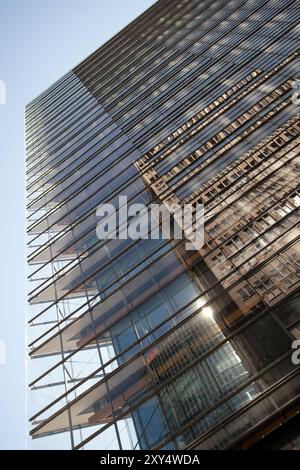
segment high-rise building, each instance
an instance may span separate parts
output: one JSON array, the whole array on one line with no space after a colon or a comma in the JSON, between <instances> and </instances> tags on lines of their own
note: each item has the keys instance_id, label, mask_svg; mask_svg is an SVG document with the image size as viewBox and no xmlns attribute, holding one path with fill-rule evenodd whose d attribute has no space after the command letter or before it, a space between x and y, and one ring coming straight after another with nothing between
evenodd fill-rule
<instances>
[{"instance_id":1,"label":"high-rise building","mask_svg":"<svg viewBox=\"0 0 300 470\"><path fill-rule=\"evenodd\" d=\"M136 449L215 449L248 448L281 425L289 426L300 409L300 366L291 359L293 341L300 338L299 290L300 278L299 203L299 107L296 87L299 34L299 6L295 0L161 0L30 103L26 109L26 137L29 269L29 407L33 448ZM101 239L97 236L98 206L105 203L119 208L120 196L127 196L127 204L164 204L173 220L176 206L205 204L204 244L200 249L186 250L184 238ZM160 234L166 229L158 214Z\"/></svg>"}]
</instances>

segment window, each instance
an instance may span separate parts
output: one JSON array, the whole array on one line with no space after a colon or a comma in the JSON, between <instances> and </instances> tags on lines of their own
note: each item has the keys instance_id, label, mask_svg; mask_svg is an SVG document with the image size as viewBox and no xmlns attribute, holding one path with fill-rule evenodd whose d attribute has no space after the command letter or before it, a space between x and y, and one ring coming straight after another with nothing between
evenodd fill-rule
<instances>
[{"instance_id":1,"label":"window","mask_svg":"<svg viewBox=\"0 0 300 470\"><path fill-rule=\"evenodd\" d=\"M247 284L246 283L243 287L237 290L238 295L240 296L243 301L245 301L249 299L249 298L255 294L255 293L251 286Z\"/></svg>"}]
</instances>

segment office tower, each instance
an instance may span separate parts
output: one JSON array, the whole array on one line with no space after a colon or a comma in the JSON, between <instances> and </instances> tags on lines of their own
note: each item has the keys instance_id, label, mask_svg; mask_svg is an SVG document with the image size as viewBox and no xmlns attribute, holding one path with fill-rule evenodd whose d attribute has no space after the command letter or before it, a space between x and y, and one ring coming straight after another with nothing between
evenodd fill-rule
<instances>
[{"instance_id":1,"label":"office tower","mask_svg":"<svg viewBox=\"0 0 300 470\"><path fill-rule=\"evenodd\" d=\"M296 90L298 54L299 9L295 0L216 0L161 0L30 103L26 109L26 134L29 270L29 393L32 447L90 449L215 449L248 448L283 424L287 430L300 408L300 367L291 360L293 341L300 336L299 296L299 108ZM200 249L186 250L185 240L163 238L164 224L157 215L161 237L154 239L100 239L97 235L97 208L106 202L118 208L121 195L129 202L147 205L164 203L174 224L174 207L205 204L204 244Z\"/></svg>"}]
</instances>

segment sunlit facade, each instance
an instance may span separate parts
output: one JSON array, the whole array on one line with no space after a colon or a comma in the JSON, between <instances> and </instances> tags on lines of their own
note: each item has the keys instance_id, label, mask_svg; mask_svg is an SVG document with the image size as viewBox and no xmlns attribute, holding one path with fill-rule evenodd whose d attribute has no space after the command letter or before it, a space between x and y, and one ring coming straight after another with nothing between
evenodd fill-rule
<instances>
[{"instance_id":1,"label":"sunlit facade","mask_svg":"<svg viewBox=\"0 0 300 470\"><path fill-rule=\"evenodd\" d=\"M293 97L298 58L299 30L299 8L295 0L235 0L229 1L161 0L29 104L26 111L29 294L28 325L29 353L28 369L31 448L68 449L210 449L247 448L295 416L300 409L300 367L291 362L292 341L300 337L299 288L300 282L299 193L299 107ZM183 239L98 240L96 208L103 202L118 206L119 195L126 195L131 203L164 203L171 213L176 205L202 203L205 208L205 245L199 250L187 251Z\"/></svg>"}]
</instances>

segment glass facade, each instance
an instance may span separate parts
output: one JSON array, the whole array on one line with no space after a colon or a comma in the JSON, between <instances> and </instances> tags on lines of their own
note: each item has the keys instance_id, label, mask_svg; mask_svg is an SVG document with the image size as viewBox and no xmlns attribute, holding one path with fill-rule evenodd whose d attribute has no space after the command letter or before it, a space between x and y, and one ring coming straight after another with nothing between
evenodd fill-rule
<instances>
[{"instance_id":1,"label":"glass facade","mask_svg":"<svg viewBox=\"0 0 300 470\"><path fill-rule=\"evenodd\" d=\"M246 448L300 410L300 367L291 362L291 343L299 337L299 288L300 282L299 193L299 108L293 99L293 84L297 74L299 34L299 7L295 0L220 0L209 2L198 0L161 0L29 104L26 109L27 192L29 289L28 330L29 347L28 376L31 448L120 449L215 449ZM96 207L105 202L118 206L119 196L127 196L130 203L150 204L163 202L171 214L177 204L205 204L205 244L200 250L185 251L185 240L147 239L98 240Z\"/></svg>"}]
</instances>

